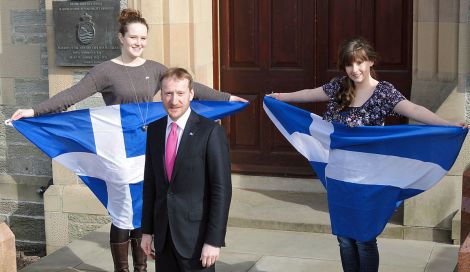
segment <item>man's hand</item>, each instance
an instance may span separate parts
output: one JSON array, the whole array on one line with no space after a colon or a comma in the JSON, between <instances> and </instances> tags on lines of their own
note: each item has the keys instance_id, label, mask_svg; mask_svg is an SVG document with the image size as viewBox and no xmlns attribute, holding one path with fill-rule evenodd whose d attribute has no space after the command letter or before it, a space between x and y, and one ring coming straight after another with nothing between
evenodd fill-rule
<instances>
[{"instance_id":1,"label":"man's hand","mask_svg":"<svg viewBox=\"0 0 470 272\"><path fill-rule=\"evenodd\" d=\"M141 242L141 247L146 255L153 259L155 259L155 255L154 252L152 252L151 246L153 238L152 235L148 234L143 234Z\"/></svg>"},{"instance_id":2,"label":"man's hand","mask_svg":"<svg viewBox=\"0 0 470 272\"><path fill-rule=\"evenodd\" d=\"M203 246L200 260L201 260L203 268L204 267L209 267L213 265L219 259L220 251L220 247L215 247L205 243Z\"/></svg>"}]
</instances>

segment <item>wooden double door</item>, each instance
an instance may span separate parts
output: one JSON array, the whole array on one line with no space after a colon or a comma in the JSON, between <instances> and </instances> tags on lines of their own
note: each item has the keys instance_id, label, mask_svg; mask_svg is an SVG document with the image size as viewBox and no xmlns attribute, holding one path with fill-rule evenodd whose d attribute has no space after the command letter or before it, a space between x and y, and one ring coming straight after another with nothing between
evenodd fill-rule
<instances>
[{"instance_id":1,"label":"wooden double door","mask_svg":"<svg viewBox=\"0 0 470 272\"><path fill-rule=\"evenodd\" d=\"M288 92L320 86L342 73L336 70L336 61L338 46L343 39L355 36L363 36L371 42L380 55L380 61L376 68L380 79L392 82L408 98L411 86L412 11L413 2L406 0L219 0L220 59L220 88L250 100L250 107L233 117L224 120L223 124L228 132L231 150L232 170L236 172L261 175L306 176L314 175L306 160L295 151L277 130L263 111L262 102L265 94L271 92ZM297 105L320 115L324 110L326 105L309 103Z\"/></svg>"}]
</instances>

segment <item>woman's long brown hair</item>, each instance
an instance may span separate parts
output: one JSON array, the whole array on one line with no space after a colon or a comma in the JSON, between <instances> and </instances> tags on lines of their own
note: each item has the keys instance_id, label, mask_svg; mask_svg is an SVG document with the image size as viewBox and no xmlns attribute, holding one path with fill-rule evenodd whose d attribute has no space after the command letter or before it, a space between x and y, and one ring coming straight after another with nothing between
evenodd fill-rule
<instances>
[{"instance_id":1,"label":"woman's long brown hair","mask_svg":"<svg viewBox=\"0 0 470 272\"><path fill-rule=\"evenodd\" d=\"M371 61L375 63L378 59L378 55L368 41L361 37L356 37L351 39L344 41L341 45L338 52L338 69L344 71L346 67L350 65L354 62L358 60L365 61ZM355 83L347 75L342 82L341 90L337 93L336 97L339 106L339 110L342 110L350 106L354 98ZM372 77L376 78L375 71L372 66L370 70Z\"/></svg>"}]
</instances>

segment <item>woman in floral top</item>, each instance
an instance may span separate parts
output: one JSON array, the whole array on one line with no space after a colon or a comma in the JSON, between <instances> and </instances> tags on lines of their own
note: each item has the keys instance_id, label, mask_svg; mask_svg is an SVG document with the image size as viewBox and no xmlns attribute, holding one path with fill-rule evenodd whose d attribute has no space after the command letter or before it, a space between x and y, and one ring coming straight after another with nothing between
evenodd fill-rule
<instances>
[{"instance_id":1,"label":"woman in floral top","mask_svg":"<svg viewBox=\"0 0 470 272\"><path fill-rule=\"evenodd\" d=\"M313 89L306 89L290 93L274 93L269 95L279 100L287 102L327 102L327 109L323 116L325 120L344 124L351 127L360 126L382 126L386 117L392 115L401 115L416 120L425 124L438 125L454 125L468 127L463 123L454 124L440 117L423 107L410 102L389 82L376 80L376 76L373 66L377 59L377 54L368 42L361 38L354 38L343 42L340 48L338 56L338 68L346 73L346 76L335 78L330 82L320 87ZM338 237L343 271L378 271L379 263L379 256L376 239L369 241L359 241L346 237Z\"/></svg>"},{"instance_id":2,"label":"woman in floral top","mask_svg":"<svg viewBox=\"0 0 470 272\"><path fill-rule=\"evenodd\" d=\"M360 126L379 126L383 125L385 117L395 114L394 107L400 102L407 99L398 91L394 87L391 83L384 81L377 82L369 98L359 106L349 106L341 110L340 102L336 98L342 89L342 83L348 78L345 76L343 77L335 78L330 82L322 86L322 89L329 98L329 102L327 105L327 110L324 114L324 119L331 122L336 122L345 124L351 127Z\"/></svg>"}]
</instances>

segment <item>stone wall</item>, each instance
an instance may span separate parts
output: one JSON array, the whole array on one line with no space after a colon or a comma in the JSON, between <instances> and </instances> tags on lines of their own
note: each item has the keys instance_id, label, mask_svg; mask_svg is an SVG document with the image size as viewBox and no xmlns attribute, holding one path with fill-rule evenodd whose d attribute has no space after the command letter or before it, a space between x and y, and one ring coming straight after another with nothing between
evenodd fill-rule
<instances>
[{"instance_id":1,"label":"stone wall","mask_svg":"<svg viewBox=\"0 0 470 272\"><path fill-rule=\"evenodd\" d=\"M29 107L47 98L49 94L48 75L48 65L45 4L44 0L0 0L0 117L2 121L9 117L17 107ZM40 186L45 186L51 177L51 161L12 128L1 125L0 130L0 220L6 222L16 236L18 250L26 250L28 254L45 255L45 233L43 200L36 192Z\"/></svg>"}]
</instances>

